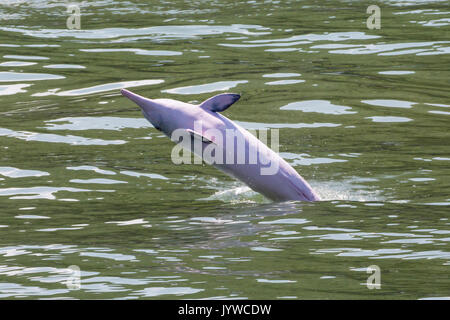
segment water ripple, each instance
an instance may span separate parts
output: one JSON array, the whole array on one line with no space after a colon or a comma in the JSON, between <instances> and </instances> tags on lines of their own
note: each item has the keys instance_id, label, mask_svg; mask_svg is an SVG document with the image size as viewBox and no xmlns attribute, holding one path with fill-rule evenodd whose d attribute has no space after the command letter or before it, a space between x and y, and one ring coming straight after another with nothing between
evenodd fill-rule
<instances>
[{"instance_id":1,"label":"water ripple","mask_svg":"<svg viewBox=\"0 0 450 320\"><path fill-rule=\"evenodd\" d=\"M11 178L35 177L46 176L51 175L47 172L36 170L25 170L12 167L0 167L0 175L2 175Z\"/></svg>"},{"instance_id":2,"label":"water ripple","mask_svg":"<svg viewBox=\"0 0 450 320\"><path fill-rule=\"evenodd\" d=\"M11 137L27 141L34 141L56 143L63 143L73 145L118 145L127 143L127 141L121 140L111 140L95 139L80 137L81 136L65 135L66 136L61 135L41 133L25 131L16 131L4 128L0 128L0 136Z\"/></svg>"},{"instance_id":3,"label":"water ripple","mask_svg":"<svg viewBox=\"0 0 450 320\"><path fill-rule=\"evenodd\" d=\"M0 188L0 196L9 196L9 199L42 199L55 200L57 197L53 194L60 191L73 192L90 192L93 190L64 187L37 186L38 187L22 188Z\"/></svg>"},{"instance_id":4,"label":"water ripple","mask_svg":"<svg viewBox=\"0 0 450 320\"><path fill-rule=\"evenodd\" d=\"M0 95L15 95L13 94L28 92L25 90L22 89L24 88L26 88L32 85L30 84L15 84L13 85L0 85Z\"/></svg>"},{"instance_id":5,"label":"water ripple","mask_svg":"<svg viewBox=\"0 0 450 320\"><path fill-rule=\"evenodd\" d=\"M357 112L351 111L351 107L335 105L326 100L308 100L306 101L294 102L284 106L279 109L282 110L299 110L305 112L314 112L318 113L338 115L347 114L353 114Z\"/></svg>"},{"instance_id":6,"label":"water ripple","mask_svg":"<svg viewBox=\"0 0 450 320\"><path fill-rule=\"evenodd\" d=\"M132 48L122 48L118 49L108 48L101 48L97 49L80 49L80 51L85 52L92 52L96 53L101 52L131 52L138 55L160 56L169 56L182 55L182 52L175 51L161 50L147 50Z\"/></svg>"},{"instance_id":7,"label":"water ripple","mask_svg":"<svg viewBox=\"0 0 450 320\"><path fill-rule=\"evenodd\" d=\"M124 82L108 83L94 86L85 88L71 90L61 91L58 92L57 90L51 89L46 92L36 93L31 96L39 96L37 97L53 95L62 96L75 96L93 94L108 91L140 86L150 85L154 85L159 84L164 82L164 80L158 79L159 80L151 79L153 80L148 80L128 81Z\"/></svg>"},{"instance_id":8,"label":"water ripple","mask_svg":"<svg viewBox=\"0 0 450 320\"><path fill-rule=\"evenodd\" d=\"M8 82L29 81L50 80L54 80L63 79L66 77L57 75L41 73L28 73L6 72L0 72L0 82Z\"/></svg>"},{"instance_id":9,"label":"water ripple","mask_svg":"<svg viewBox=\"0 0 450 320\"><path fill-rule=\"evenodd\" d=\"M189 86L170 89L162 90L162 92L174 94L185 94L183 95L192 94L199 94L212 92L219 91L225 91L235 87L239 84L247 83L247 80L241 80L239 81L222 81L211 83L199 85L195 85Z\"/></svg>"},{"instance_id":10,"label":"water ripple","mask_svg":"<svg viewBox=\"0 0 450 320\"><path fill-rule=\"evenodd\" d=\"M256 25L248 25L235 24L231 25L171 25L140 28L111 28L78 30L60 29L39 29L35 30L31 29L12 27L0 27L0 30L7 32L14 32L21 33L26 36L42 38L66 38L68 37L78 39L111 39L127 37L131 40L136 40L142 38L150 37L155 40L190 39L208 35L218 35L226 33L234 33L248 35L262 35L267 34L266 28Z\"/></svg>"},{"instance_id":11,"label":"water ripple","mask_svg":"<svg viewBox=\"0 0 450 320\"><path fill-rule=\"evenodd\" d=\"M104 116L106 117L68 117L50 120L45 121L47 125L44 129L51 130L69 130L73 131L96 130L109 130L120 131L126 128L132 128L136 129L141 128L150 128L154 127L144 118L133 118L111 117Z\"/></svg>"}]
</instances>

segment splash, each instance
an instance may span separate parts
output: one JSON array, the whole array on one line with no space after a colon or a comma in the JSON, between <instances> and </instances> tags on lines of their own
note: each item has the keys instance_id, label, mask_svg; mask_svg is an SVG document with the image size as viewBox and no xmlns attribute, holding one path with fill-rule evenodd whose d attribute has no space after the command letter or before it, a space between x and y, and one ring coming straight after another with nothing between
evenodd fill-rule
<instances>
[{"instance_id":1,"label":"splash","mask_svg":"<svg viewBox=\"0 0 450 320\"><path fill-rule=\"evenodd\" d=\"M367 182L369 179L362 181L355 178L355 179L346 180L342 181L330 181L326 182L320 181L310 181L312 187L319 195L322 201L331 201L335 200L354 201L361 202L382 201L386 199L380 195L380 190L374 190L366 185L358 184L358 182ZM371 181L376 179L370 179Z\"/></svg>"},{"instance_id":2,"label":"splash","mask_svg":"<svg viewBox=\"0 0 450 320\"><path fill-rule=\"evenodd\" d=\"M215 193L208 197L199 199L197 200L216 201L218 200L229 203L270 203L271 201L267 199L247 186L237 181L227 182L221 182L217 179L212 179L212 181L209 181L210 187L217 190Z\"/></svg>"}]
</instances>

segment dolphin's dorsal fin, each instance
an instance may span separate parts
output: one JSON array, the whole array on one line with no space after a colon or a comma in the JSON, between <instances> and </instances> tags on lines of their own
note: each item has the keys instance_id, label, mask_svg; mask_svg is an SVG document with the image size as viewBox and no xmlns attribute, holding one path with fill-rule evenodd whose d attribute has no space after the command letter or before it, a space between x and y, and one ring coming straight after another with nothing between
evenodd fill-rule
<instances>
[{"instance_id":1,"label":"dolphin's dorsal fin","mask_svg":"<svg viewBox=\"0 0 450 320\"><path fill-rule=\"evenodd\" d=\"M225 94L220 94L206 100L200 104L200 107L214 112L221 112L225 110L238 100L241 96L239 94L227 93L223 93Z\"/></svg>"}]
</instances>

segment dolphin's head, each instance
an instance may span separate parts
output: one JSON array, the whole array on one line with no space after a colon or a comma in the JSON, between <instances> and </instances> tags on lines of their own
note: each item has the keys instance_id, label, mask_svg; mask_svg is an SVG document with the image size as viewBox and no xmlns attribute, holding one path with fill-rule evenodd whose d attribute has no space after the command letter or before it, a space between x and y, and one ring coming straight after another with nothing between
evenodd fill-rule
<instances>
[{"instance_id":1,"label":"dolphin's head","mask_svg":"<svg viewBox=\"0 0 450 320\"><path fill-rule=\"evenodd\" d=\"M165 131L164 128L164 115L166 112L167 107L155 100L153 100L143 97L125 89L121 89L121 94L136 103L140 107L145 118L157 129L161 131Z\"/></svg>"}]
</instances>

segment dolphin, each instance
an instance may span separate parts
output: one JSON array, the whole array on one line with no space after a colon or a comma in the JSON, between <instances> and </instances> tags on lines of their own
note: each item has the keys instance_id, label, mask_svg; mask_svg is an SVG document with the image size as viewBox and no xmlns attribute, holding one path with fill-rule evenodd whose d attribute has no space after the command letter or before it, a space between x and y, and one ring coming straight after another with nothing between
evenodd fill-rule
<instances>
[{"instance_id":1,"label":"dolphin","mask_svg":"<svg viewBox=\"0 0 450 320\"><path fill-rule=\"evenodd\" d=\"M210 98L198 105L191 104L171 99L148 99L125 89L121 89L121 94L136 103L141 109L144 116L156 129L161 131L183 149L188 150L227 174L243 182L255 191L274 201L288 201L292 200L309 201L319 201L319 197L305 180L288 163L251 133L220 113L228 108L239 99L240 95L232 93L223 93Z\"/></svg>"}]
</instances>

